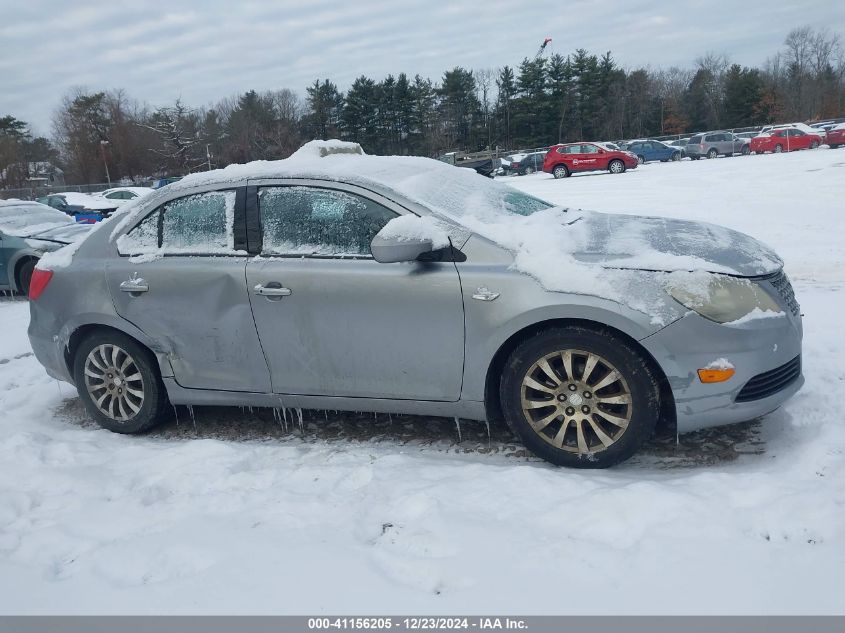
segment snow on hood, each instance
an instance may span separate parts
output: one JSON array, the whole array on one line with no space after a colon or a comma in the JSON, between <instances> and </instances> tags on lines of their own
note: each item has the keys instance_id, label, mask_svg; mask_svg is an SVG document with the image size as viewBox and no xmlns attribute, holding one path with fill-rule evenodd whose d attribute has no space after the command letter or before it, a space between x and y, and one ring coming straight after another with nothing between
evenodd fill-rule
<instances>
[{"instance_id":1,"label":"snow on hood","mask_svg":"<svg viewBox=\"0 0 845 633\"><path fill-rule=\"evenodd\" d=\"M582 248L573 254L577 260L616 268L664 271L685 271L704 270L709 272L743 276L755 276L773 273L782 268L783 262L769 247L742 233L713 224L667 218L599 213L585 214L581 228L587 231Z\"/></svg>"}]
</instances>

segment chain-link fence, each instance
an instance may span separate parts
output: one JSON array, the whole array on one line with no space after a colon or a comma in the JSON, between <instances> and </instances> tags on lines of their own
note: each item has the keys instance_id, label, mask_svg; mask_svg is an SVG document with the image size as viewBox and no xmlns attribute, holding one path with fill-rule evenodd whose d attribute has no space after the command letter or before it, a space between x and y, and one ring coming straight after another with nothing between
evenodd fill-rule
<instances>
[{"instance_id":1,"label":"chain-link fence","mask_svg":"<svg viewBox=\"0 0 845 633\"><path fill-rule=\"evenodd\" d=\"M77 192L89 194L100 192L117 185L114 184L100 183L98 184L76 185L34 185L29 187L0 190L0 199L10 199L33 200L53 193L70 192Z\"/></svg>"}]
</instances>

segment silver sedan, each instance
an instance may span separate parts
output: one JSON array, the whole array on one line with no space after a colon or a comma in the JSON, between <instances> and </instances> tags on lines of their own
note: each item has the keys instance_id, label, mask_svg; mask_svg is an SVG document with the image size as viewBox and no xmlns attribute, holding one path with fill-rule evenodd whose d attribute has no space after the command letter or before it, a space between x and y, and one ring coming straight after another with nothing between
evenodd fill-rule
<instances>
[{"instance_id":1,"label":"silver sedan","mask_svg":"<svg viewBox=\"0 0 845 633\"><path fill-rule=\"evenodd\" d=\"M98 226L74 253L59 251L34 271L29 334L34 352L51 376L75 384L90 415L108 430L138 434L168 418L172 405L237 405L407 413L505 421L530 450L556 465L604 468L630 457L660 424L681 432L756 418L777 408L801 387L801 321L798 307L778 256L748 236L714 226L689 222L565 210L460 168L423 158L366 156L335 141L311 155L193 175L145 197Z\"/></svg>"}]
</instances>

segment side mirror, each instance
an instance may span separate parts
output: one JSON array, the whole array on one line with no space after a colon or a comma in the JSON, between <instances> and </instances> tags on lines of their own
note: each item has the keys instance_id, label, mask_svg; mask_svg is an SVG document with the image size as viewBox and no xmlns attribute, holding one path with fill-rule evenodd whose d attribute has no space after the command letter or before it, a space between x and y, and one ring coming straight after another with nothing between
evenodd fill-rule
<instances>
[{"instance_id":1,"label":"side mirror","mask_svg":"<svg viewBox=\"0 0 845 633\"><path fill-rule=\"evenodd\" d=\"M376 234L371 243L371 252L375 260L380 263L391 263L416 261L419 256L434 250L432 240L428 239L414 238L384 237Z\"/></svg>"}]
</instances>

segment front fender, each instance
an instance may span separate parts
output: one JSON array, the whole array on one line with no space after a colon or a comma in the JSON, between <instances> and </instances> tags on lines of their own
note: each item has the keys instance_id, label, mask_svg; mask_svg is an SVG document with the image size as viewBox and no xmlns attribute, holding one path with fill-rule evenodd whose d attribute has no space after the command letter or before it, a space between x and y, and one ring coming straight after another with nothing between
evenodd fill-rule
<instances>
[{"instance_id":1,"label":"front fender","mask_svg":"<svg viewBox=\"0 0 845 633\"><path fill-rule=\"evenodd\" d=\"M682 316L682 312L669 306L672 311L662 320L618 302L593 296L547 291L529 277L503 269L496 271L488 267L461 266L460 270L465 310L465 365L462 399L483 401L487 372L497 353L515 334L543 323L560 320L587 321L612 328L639 342ZM483 301L473 297L481 286L500 294L494 301ZM661 300L655 292L656 301Z\"/></svg>"}]
</instances>

